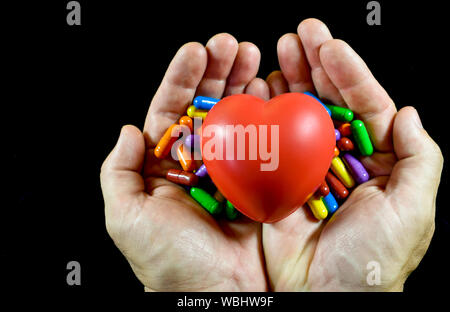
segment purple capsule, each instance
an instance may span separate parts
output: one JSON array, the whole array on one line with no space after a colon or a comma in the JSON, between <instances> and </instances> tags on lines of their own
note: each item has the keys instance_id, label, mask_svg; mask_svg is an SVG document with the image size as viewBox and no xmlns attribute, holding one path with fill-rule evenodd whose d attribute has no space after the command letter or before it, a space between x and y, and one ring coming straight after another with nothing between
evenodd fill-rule
<instances>
[{"instance_id":1,"label":"purple capsule","mask_svg":"<svg viewBox=\"0 0 450 312\"><path fill-rule=\"evenodd\" d=\"M342 157L343 160L347 166L350 171L356 182L356 183L360 184L365 182L369 180L369 175L367 171L364 167L361 162L349 153L345 153Z\"/></svg>"},{"instance_id":2,"label":"purple capsule","mask_svg":"<svg viewBox=\"0 0 450 312\"><path fill-rule=\"evenodd\" d=\"M206 167L203 163L195 173L198 177L206 177L208 174Z\"/></svg>"},{"instance_id":3,"label":"purple capsule","mask_svg":"<svg viewBox=\"0 0 450 312\"><path fill-rule=\"evenodd\" d=\"M187 136L184 143L189 149L194 148L192 147L197 148L200 142L200 138L199 135L195 134L190 134L192 135Z\"/></svg>"},{"instance_id":4,"label":"purple capsule","mask_svg":"<svg viewBox=\"0 0 450 312\"><path fill-rule=\"evenodd\" d=\"M335 133L336 141L337 141L341 138L341 134L340 134L339 130L335 129Z\"/></svg>"}]
</instances>

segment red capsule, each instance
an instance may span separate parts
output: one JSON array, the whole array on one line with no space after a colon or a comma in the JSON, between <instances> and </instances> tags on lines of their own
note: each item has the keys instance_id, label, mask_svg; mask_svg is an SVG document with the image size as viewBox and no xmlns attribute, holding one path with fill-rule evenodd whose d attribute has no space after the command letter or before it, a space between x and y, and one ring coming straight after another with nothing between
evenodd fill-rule
<instances>
[{"instance_id":1,"label":"red capsule","mask_svg":"<svg viewBox=\"0 0 450 312\"><path fill-rule=\"evenodd\" d=\"M326 175L326 181L330 188L330 189L335 196L341 199L345 198L349 195L349 191L347 189L338 178L334 176L330 171Z\"/></svg>"},{"instance_id":2,"label":"red capsule","mask_svg":"<svg viewBox=\"0 0 450 312\"><path fill-rule=\"evenodd\" d=\"M340 151L350 151L354 150L354 145L352 141L348 138L347 137L343 137L339 140L338 140L336 144Z\"/></svg>"},{"instance_id":3,"label":"red capsule","mask_svg":"<svg viewBox=\"0 0 450 312\"><path fill-rule=\"evenodd\" d=\"M190 172L188 172L176 169L169 169L166 175L166 179L169 181L179 184L190 186L196 185L198 182L198 177L194 174Z\"/></svg>"},{"instance_id":4,"label":"red capsule","mask_svg":"<svg viewBox=\"0 0 450 312\"><path fill-rule=\"evenodd\" d=\"M318 189L318 193L321 194L319 195L324 197L327 196L329 194L330 190L325 180L323 180Z\"/></svg>"},{"instance_id":5,"label":"red capsule","mask_svg":"<svg viewBox=\"0 0 450 312\"><path fill-rule=\"evenodd\" d=\"M351 131L351 124L349 123L342 123L338 128L338 129L341 134L341 136L345 137L349 137L350 136L352 132Z\"/></svg>"}]
</instances>

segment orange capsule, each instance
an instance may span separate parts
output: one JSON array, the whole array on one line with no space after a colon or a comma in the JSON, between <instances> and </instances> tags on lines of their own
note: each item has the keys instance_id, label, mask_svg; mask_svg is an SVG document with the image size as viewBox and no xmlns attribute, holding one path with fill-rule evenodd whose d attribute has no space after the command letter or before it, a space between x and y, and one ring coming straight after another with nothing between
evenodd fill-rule
<instances>
[{"instance_id":1,"label":"orange capsule","mask_svg":"<svg viewBox=\"0 0 450 312\"><path fill-rule=\"evenodd\" d=\"M324 197L327 196L329 194L330 190L325 180L323 180L318 189L318 193L321 194L319 195Z\"/></svg>"},{"instance_id":2,"label":"orange capsule","mask_svg":"<svg viewBox=\"0 0 450 312\"><path fill-rule=\"evenodd\" d=\"M179 184L190 186L196 185L198 182L198 176L190 172L188 172L176 169L169 169L166 175L166 179L169 181Z\"/></svg>"},{"instance_id":3,"label":"orange capsule","mask_svg":"<svg viewBox=\"0 0 450 312\"><path fill-rule=\"evenodd\" d=\"M193 119L188 116L184 116L180 118L179 123L180 125L184 125L188 127L189 128L191 133L193 132Z\"/></svg>"},{"instance_id":4,"label":"orange capsule","mask_svg":"<svg viewBox=\"0 0 450 312\"><path fill-rule=\"evenodd\" d=\"M351 131L351 124L349 123L344 123L338 127L339 132L340 132L342 137L348 137L350 136L352 132Z\"/></svg>"},{"instance_id":5,"label":"orange capsule","mask_svg":"<svg viewBox=\"0 0 450 312\"><path fill-rule=\"evenodd\" d=\"M326 181L330 188L330 189L334 195L340 199L344 199L345 198L349 195L349 191L348 190L342 183L339 179L330 172L329 171L326 175Z\"/></svg>"},{"instance_id":6,"label":"orange capsule","mask_svg":"<svg viewBox=\"0 0 450 312\"><path fill-rule=\"evenodd\" d=\"M220 203L225 201L225 198L219 190L217 190L213 196L219 203L220 201Z\"/></svg>"},{"instance_id":7,"label":"orange capsule","mask_svg":"<svg viewBox=\"0 0 450 312\"><path fill-rule=\"evenodd\" d=\"M337 147L342 151L350 151L354 150L354 145L352 141L348 138L346 137L342 137L341 139L337 141Z\"/></svg>"},{"instance_id":8,"label":"orange capsule","mask_svg":"<svg viewBox=\"0 0 450 312\"><path fill-rule=\"evenodd\" d=\"M334 155L335 157L339 155L340 152L338 148L335 146L334 149Z\"/></svg>"},{"instance_id":9,"label":"orange capsule","mask_svg":"<svg viewBox=\"0 0 450 312\"><path fill-rule=\"evenodd\" d=\"M196 168L196 164L193 160L193 158L188 148L184 149L184 145L180 144L178 147L177 151L177 155L180 163L183 169L183 170L188 172L192 171Z\"/></svg>"},{"instance_id":10,"label":"orange capsule","mask_svg":"<svg viewBox=\"0 0 450 312\"><path fill-rule=\"evenodd\" d=\"M172 136L172 132L176 133L180 133L179 128L180 126L177 124L172 124L166 131L163 136L158 143L154 151L155 156L160 159L162 159L166 157L170 151L171 148L174 142L178 140L178 135L173 137Z\"/></svg>"}]
</instances>

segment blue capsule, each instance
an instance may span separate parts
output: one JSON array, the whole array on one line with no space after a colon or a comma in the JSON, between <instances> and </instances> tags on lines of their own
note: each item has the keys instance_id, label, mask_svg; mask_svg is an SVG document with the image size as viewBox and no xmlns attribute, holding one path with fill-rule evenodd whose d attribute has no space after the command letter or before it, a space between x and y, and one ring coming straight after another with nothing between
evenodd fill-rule
<instances>
[{"instance_id":1,"label":"blue capsule","mask_svg":"<svg viewBox=\"0 0 450 312\"><path fill-rule=\"evenodd\" d=\"M322 198L324 204L328 211L328 214L329 216L333 214L338 208L339 207L337 202L335 198L332 194L331 191L330 193Z\"/></svg>"},{"instance_id":2,"label":"blue capsule","mask_svg":"<svg viewBox=\"0 0 450 312\"><path fill-rule=\"evenodd\" d=\"M323 107L327 110L328 113L331 117L331 110L323 103L322 103L320 99L310 92L305 92L303 93L312 97L321 103Z\"/></svg>"},{"instance_id":3,"label":"blue capsule","mask_svg":"<svg viewBox=\"0 0 450 312\"><path fill-rule=\"evenodd\" d=\"M201 96L198 96L194 98L193 105L198 109L210 110L219 100L214 98Z\"/></svg>"}]
</instances>

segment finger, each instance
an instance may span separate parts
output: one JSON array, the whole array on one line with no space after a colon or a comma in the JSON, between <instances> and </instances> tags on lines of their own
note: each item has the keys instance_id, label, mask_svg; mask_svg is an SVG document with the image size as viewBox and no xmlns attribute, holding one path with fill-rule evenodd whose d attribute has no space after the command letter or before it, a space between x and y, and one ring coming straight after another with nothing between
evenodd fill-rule
<instances>
[{"instance_id":1,"label":"finger","mask_svg":"<svg viewBox=\"0 0 450 312\"><path fill-rule=\"evenodd\" d=\"M323 67L333 83L338 89L349 108L357 114L365 123L367 127L375 148L379 151L384 152L392 151L392 125L396 112L396 108L390 97L373 76L362 59L360 58L350 46L343 41L334 39L323 44L320 49L320 58Z\"/></svg>"},{"instance_id":2,"label":"finger","mask_svg":"<svg viewBox=\"0 0 450 312\"><path fill-rule=\"evenodd\" d=\"M207 67L204 75L197 89L196 95L198 95L216 98L221 98L225 89L227 79L232 69L239 47L238 43L234 37L226 33L222 33L214 36L207 43L206 47L208 58Z\"/></svg>"},{"instance_id":3,"label":"finger","mask_svg":"<svg viewBox=\"0 0 450 312\"><path fill-rule=\"evenodd\" d=\"M304 49L311 71L311 77L318 95L318 96L338 105L344 105L344 102L339 92L330 79L322 66L319 55L319 50L322 44L332 39L333 39L329 30L325 24L319 20L312 18L302 21L299 25L297 31Z\"/></svg>"},{"instance_id":4,"label":"finger","mask_svg":"<svg viewBox=\"0 0 450 312\"><path fill-rule=\"evenodd\" d=\"M140 130L133 126L129 125L123 127L121 131L120 136L116 145L104 162L101 169L100 180L106 207L118 202L124 202L144 191L144 182L140 173L143 165L145 152L145 143L144 138Z\"/></svg>"},{"instance_id":5,"label":"finger","mask_svg":"<svg viewBox=\"0 0 450 312\"><path fill-rule=\"evenodd\" d=\"M245 88L250 81L256 77L259 68L261 56L260 52L256 45L249 42L240 42L238 50L231 72L228 77L225 90L224 92L224 96L235 94L239 94L244 92Z\"/></svg>"},{"instance_id":6,"label":"finger","mask_svg":"<svg viewBox=\"0 0 450 312\"><path fill-rule=\"evenodd\" d=\"M155 95L152 100L144 125L144 135L148 147L154 147L162 136L164 132L184 114L188 106L192 101L197 87L205 71L207 62L207 56L205 48L199 43L192 42L184 45L180 48L172 60L160 85Z\"/></svg>"},{"instance_id":7,"label":"finger","mask_svg":"<svg viewBox=\"0 0 450 312\"><path fill-rule=\"evenodd\" d=\"M277 51L280 67L284 77L288 84L290 92L306 92L304 91L314 92L314 88L310 73L310 69L308 63L300 38L295 34L289 33L280 38L277 45Z\"/></svg>"},{"instance_id":8,"label":"finger","mask_svg":"<svg viewBox=\"0 0 450 312\"><path fill-rule=\"evenodd\" d=\"M269 87L265 81L263 79L259 78L255 78L248 84L245 90L245 94L250 94L258 97L264 100L269 100L270 98L270 94Z\"/></svg>"},{"instance_id":9,"label":"finger","mask_svg":"<svg viewBox=\"0 0 450 312\"><path fill-rule=\"evenodd\" d=\"M415 200L419 197L432 199L436 194L440 179L443 163L443 159L442 154L438 146L430 137L422 127L417 111L412 107L405 107L400 110L395 118L393 130L394 149L399 160L393 168L386 190L392 194L401 196L400 198Z\"/></svg>"},{"instance_id":10,"label":"finger","mask_svg":"<svg viewBox=\"0 0 450 312\"><path fill-rule=\"evenodd\" d=\"M279 71L274 71L271 73L269 75L266 79L266 83L268 84L269 89L271 98L281 94L289 92L289 87L288 83L284 77L282 72L278 70Z\"/></svg>"}]
</instances>

